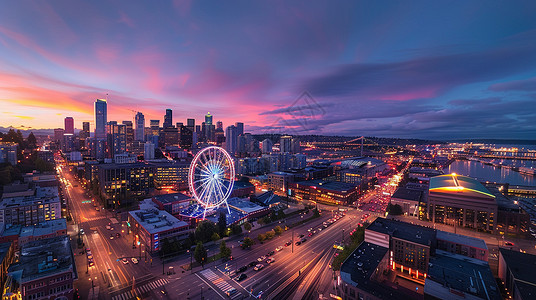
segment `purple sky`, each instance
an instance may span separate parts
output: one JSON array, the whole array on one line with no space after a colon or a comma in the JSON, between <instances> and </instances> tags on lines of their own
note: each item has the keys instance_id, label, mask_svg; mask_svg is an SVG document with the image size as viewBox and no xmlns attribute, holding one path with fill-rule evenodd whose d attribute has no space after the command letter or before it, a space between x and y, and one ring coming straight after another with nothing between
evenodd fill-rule
<instances>
[{"instance_id":1,"label":"purple sky","mask_svg":"<svg viewBox=\"0 0 536 300\"><path fill-rule=\"evenodd\" d=\"M0 8L0 127L61 128L64 116L73 116L78 129L83 121L93 121L93 101L108 96L109 120L132 120L136 111L144 112L146 119L162 119L166 108L174 109L174 123L194 117L199 123L208 111L227 126L237 121L246 123L246 130L254 133L275 132L299 134L329 134L446 139L459 138L512 138L535 139L536 132L536 1L457 1L453 2L415 1L400 3L388 1L36 1L11 1Z\"/></svg>"}]
</instances>

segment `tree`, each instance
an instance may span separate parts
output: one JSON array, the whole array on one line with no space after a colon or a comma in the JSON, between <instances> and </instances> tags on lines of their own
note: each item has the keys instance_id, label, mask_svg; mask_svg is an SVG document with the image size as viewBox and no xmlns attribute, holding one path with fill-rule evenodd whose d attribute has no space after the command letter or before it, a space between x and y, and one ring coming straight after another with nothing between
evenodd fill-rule
<instances>
[{"instance_id":1,"label":"tree","mask_svg":"<svg viewBox=\"0 0 536 300\"><path fill-rule=\"evenodd\" d=\"M211 238L211 240L215 242L220 239L220 235L218 233L214 232Z\"/></svg>"},{"instance_id":2,"label":"tree","mask_svg":"<svg viewBox=\"0 0 536 300\"><path fill-rule=\"evenodd\" d=\"M206 242L210 241L214 232L216 232L216 227L214 223L210 221L206 220L205 221L201 221L198 225L195 231L195 235L197 240L202 242Z\"/></svg>"},{"instance_id":3,"label":"tree","mask_svg":"<svg viewBox=\"0 0 536 300\"><path fill-rule=\"evenodd\" d=\"M203 266L207 261L207 251L203 244L200 242L199 242L196 247L194 252L194 256L195 260Z\"/></svg>"},{"instance_id":4,"label":"tree","mask_svg":"<svg viewBox=\"0 0 536 300\"><path fill-rule=\"evenodd\" d=\"M276 235L280 235L282 234L284 230L280 227L282 226L277 225L279 226L274 227L274 229L273 229Z\"/></svg>"},{"instance_id":5,"label":"tree","mask_svg":"<svg viewBox=\"0 0 536 300\"><path fill-rule=\"evenodd\" d=\"M225 241L222 240L220 244L220 257L223 258L229 258L231 256L232 252L232 250L228 247L226 245Z\"/></svg>"},{"instance_id":6,"label":"tree","mask_svg":"<svg viewBox=\"0 0 536 300\"><path fill-rule=\"evenodd\" d=\"M242 230L241 226L234 224L231 227L231 233L234 235L242 233Z\"/></svg>"},{"instance_id":7,"label":"tree","mask_svg":"<svg viewBox=\"0 0 536 300\"><path fill-rule=\"evenodd\" d=\"M265 234L266 239L271 239L275 236L275 232L274 230L269 230L271 231L267 231Z\"/></svg>"},{"instance_id":8,"label":"tree","mask_svg":"<svg viewBox=\"0 0 536 300\"><path fill-rule=\"evenodd\" d=\"M225 230L227 226L227 222L225 213L224 212L220 212L218 219L217 228L218 226L218 232L220 236L224 236L225 234Z\"/></svg>"},{"instance_id":9,"label":"tree","mask_svg":"<svg viewBox=\"0 0 536 300\"><path fill-rule=\"evenodd\" d=\"M266 235L264 234L258 234L257 239L260 241L258 242L262 242L266 239Z\"/></svg>"},{"instance_id":10,"label":"tree","mask_svg":"<svg viewBox=\"0 0 536 300\"><path fill-rule=\"evenodd\" d=\"M252 227L251 223L247 222L246 221L243 225L245 230L248 231L249 231L253 228Z\"/></svg>"},{"instance_id":11,"label":"tree","mask_svg":"<svg viewBox=\"0 0 536 300\"><path fill-rule=\"evenodd\" d=\"M28 135L27 142L28 148L29 148L33 149L37 147L37 141L33 133L34 132L30 132L29 137Z\"/></svg>"},{"instance_id":12,"label":"tree","mask_svg":"<svg viewBox=\"0 0 536 300\"><path fill-rule=\"evenodd\" d=\"M248 237L247 236L244 240L243 244L242 242L242 247L243 249L250 248L254 243L253 239L252 239Z\"/></svg>"}]
</instances>

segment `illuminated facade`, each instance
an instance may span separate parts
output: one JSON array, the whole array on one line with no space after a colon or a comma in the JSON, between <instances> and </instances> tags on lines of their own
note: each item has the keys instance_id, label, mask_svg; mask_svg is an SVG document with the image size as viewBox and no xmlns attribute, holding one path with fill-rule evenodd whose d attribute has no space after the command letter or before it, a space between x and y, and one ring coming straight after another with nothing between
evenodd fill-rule
<instances>
[{"instance_id":1,"label":"illuminated facade","mask_svg":"<svg viewBox=\"0 0 536 300\"><path fill-rule=\"evenodd\" d=\"M153 186L153 175L150 165L143 163L131 163L127 164L104 164L98 165L97 177L101 195L104 201L104 205L109 208L116 208L121 206L133 204L136 196L140 197L146 195Z\"/></svg>"},{"instance_id":2,"label":"illuminated facade","mask_svg":"<svg viewBox=\"0 0 536 300\"><path fill-rule=\"evenodd\" d=\"M307 181L302 181L295 183L289 184L289 195L295 199L300 201L307 200L323 203L341 205L352 203L357 201L359 193L359 187L349 183L317 180L311 180Z\"/></svg>"},{"instance_id":3,"label":"illuminated facade","mask_svg":"<svg viewBox=\"0 0 536 300\"><path fill-rule=\"evenodd\" d=\"M494 233L497 225L497 220L498 206L494 195L479 182L471 178L454 174L438 176L430 178L429 197L429 219L435 223L441 223L460 227L464 227L486 232Z\"/></svg>"},{"instance_id":4,"label":"illuminated facade","mask_svg":"<svg viewBox=\"0 0 536 300\"><path fill-rule=\"evenodd\" d=\"M0 223L11 224L19 224L27 226L37 224L46 221L61 218L61 204L58 192L58 188L54 186L55 187L36 187L35 191L30 191L31 195L26 194L16 195L12 195L12 197L4 198L0 203Z\"/></svg>"},{"instance_id":5,"label":"illuminated facade","mask_svg":"<svg viewBox=\"0 0 536 300\"><path fill-rule=\"evenodd\" d=\"M153 173L154 183L156 188L172 188L180 190L188 188L188 173L190 162L174 161L168 161L166 162L153 162L149 164L153 169Z\"/></svg>"}]
</instances>

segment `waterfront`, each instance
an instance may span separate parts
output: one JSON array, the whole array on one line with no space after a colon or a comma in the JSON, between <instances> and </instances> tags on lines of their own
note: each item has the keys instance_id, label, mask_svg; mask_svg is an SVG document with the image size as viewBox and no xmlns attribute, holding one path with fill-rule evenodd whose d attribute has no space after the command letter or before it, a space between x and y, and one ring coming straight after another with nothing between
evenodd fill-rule
<instances>
[{"instance_id":1,"label":"waterfront","mask_svg":"<svg viewBox=\"0 0 536 300\"><path fill-rule=\"evenodd\" d=\"M457 160L444 169L444 173L455 173L475 178L482 181L486 181L504 183L508 183L513 185L536 186L536 176L525 175L508 168L500 168L488 165L486 165L476 161L461 160Z\"/></svg>"}]
</instances>

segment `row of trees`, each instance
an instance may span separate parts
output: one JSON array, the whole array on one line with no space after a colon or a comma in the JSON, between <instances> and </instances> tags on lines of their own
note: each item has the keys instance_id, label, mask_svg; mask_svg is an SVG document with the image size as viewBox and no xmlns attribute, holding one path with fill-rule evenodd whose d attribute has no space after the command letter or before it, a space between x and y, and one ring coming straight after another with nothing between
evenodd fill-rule
<instances>
[{"instance_id":1,"label":"row of trees","mask_svg":"<svg viewBox=\"0 0 536 300\"><path fill-rule=\"evenodd\" d=\"M263 242L263 241L272 239L273 237L281 235L284 231L282 227L278 225L271 230L263 234L258 234L257 239L260 241L258 242Z\"/></svg>"}]
</instances>

